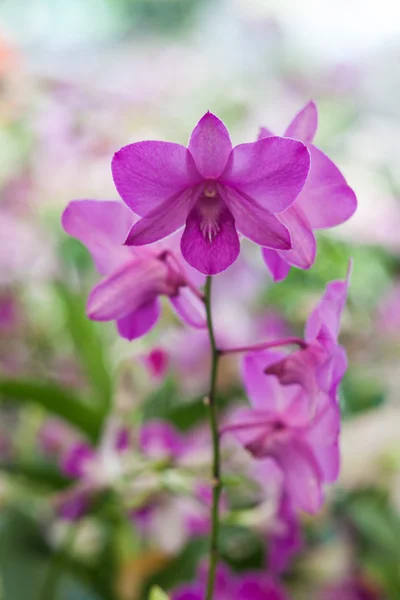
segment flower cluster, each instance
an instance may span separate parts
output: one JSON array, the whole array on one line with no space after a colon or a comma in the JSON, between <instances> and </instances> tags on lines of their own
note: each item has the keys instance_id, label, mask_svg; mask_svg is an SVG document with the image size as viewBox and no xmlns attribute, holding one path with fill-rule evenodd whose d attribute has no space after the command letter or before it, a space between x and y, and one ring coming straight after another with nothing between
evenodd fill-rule
<instances>
[{"instance_id":1,"label":"flower cluster","mask_svg":"<svg viewBox=\"0 0 400 600\"><path fill-rule=\"evenodd\" d=\"M61 511L72 519L82 516L93 493L106 488L122 489L129 517L143 537L157 538L166 552L176 552L190 537L211 535L211 550L208 568L200 571L196 583L175 593L174 600L202 598L206 590L208 599L287 598L276 578L303 545L299 522L299 510L315 514L322 506L325 486L338 478L340 417L338 388L347 366L346 352L338 343L340 322L347 298L349 278L328 283L324 295L307 320L304 338L290 337L238 347L222 344L211 300L211 277L231 267L239 257L242 236L258 245L275 282L284 279L292 266L309 270L316 257L315 229L334 227L350 218L356 208L356 197L333 161L312 144L317 128L317 108L311 101L297 114L281 138L263 127L257 141L232 146L227 128L215 115L206 113L193 130L187 148L176 143L148 141L131 144L116 152L112 162L112 175L122 201L75 200L68 205L61 220L65 231L85 244L103 278L91 291L87 304L87 316L94 321L115 321L120 336L131 341L147 333L160 317L160 297L167 297L181 321L204 332L199 345L211 346L211 384L203 401L209 409L211 434L181 435L171 425L160 421L146 422L136 430L137 438L132 446L122 425L105 434L98 450L77 441L61 454L64 474L75 479L74 494L64 496ZM219 521L228 521L235 512L238 521L267 535L269 549L265 573L233 574L217 565ZM217 417L216 387L219 362L234 354L243 353L242 378L250 407L230 409L222 419ZM241 516L224 493L224 472L258 489L252 510ZM155 379L162 379L168 370L169 356L158 346L141 358ZM234 456L240 446L246 471L243 475ZM272 519L265 517L267 504L272 502ZM212 460L212 481L207 470ZM230 300L224 297L224 310Z\"/></svg>"}]
</instances>

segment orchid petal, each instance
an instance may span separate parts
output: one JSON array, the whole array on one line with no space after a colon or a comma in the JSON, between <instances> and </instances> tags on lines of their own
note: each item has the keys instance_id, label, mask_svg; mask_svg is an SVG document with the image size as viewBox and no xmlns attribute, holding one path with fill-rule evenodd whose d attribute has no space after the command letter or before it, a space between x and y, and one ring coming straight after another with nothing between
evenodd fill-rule
<instances>
[{"instance_id":1,"label":"orchid petal","mask_svg":"<svg viewBox=\"0 0 400 600\"><path fill-rule=\"evenodd\" d=\"M224 169L228 160L232 147L229 133L223 122L210 112L207 112L195 127L190 138L188 148L194 159L198 172L206 179L217 179Z\"/></svg>"},{"instance_id":2,"label":"orchid petal","mask_svg":"<svg viewBox=\"0 0 400 600\"><path fill-rule=\"evenodd\" d=\"M234 219L229 210L223 207L218 216L218 231L210 240L201 230L201 226L203 218L197 207L195 207L188 216L185 229L181 241L181 250L185 259L190 265L206 275L213 275L223 271L231 265L236 259L239 254L240 248L240 242L235 227Z\"/></svg>"},{"instance_id":3,"label":"orchid petal","mask_svg":"<svg viewBox=\"0 0 400 600\"><path fill-rule=\"evenodd\" d=\"M150 244L162 239L172 234L183 226L190 211L197 197L191 189L187 190L171 201L166 209L162 210L154 216L141 218L130 230L125 242L129 246L138 246Z\"/></svg>"},{"instance_id":4,"label":"orchid petal","mask_svg":"<svg viewBox=\"0 0 400 600\"><path fill-rule=\"evenodd\" d=\"M131 313L124 317L117 320L117 328L120 335L127 340L131 341L147 333L155 324L159 318L161 309L159 300L155 299L146 303L139 307L136 311Z\"/></svg>"},{"instance_id":5,"label":"orchid petal","mask_svg":"<svg viewBox=\"0 0 400 600\"><path fill-rule=\"evenodd\" d=\"M302 108L297 114L289 125L284 134L285 137L292 138L299 140L307 144L311 144L316 134L318 123L318 115L317 108L314 102L312 100Z\"/></svg>"},{"instance_id":6,"label":"orchid petal","mask_svg":"<svg viewBox=\"0 0 400 600\"><path fill-rule=\"evenodd\" d=\"M222 191L222 196L226 202L235 219L235 225L237 230L246 237L255 243L260 245L282 250L287 250L291 248L291 241L288 229L279 221L277 217L267 210L260 207L250 201L233 190L224 188Z\"/></svg>"},{"instance_id":7,"label":"orchid petal","mask_svg":"<svg viewBox=\"0 0 400 600\"><path fill-rule=\"evenodd\" d=\"M299 268L306 269L310 268L313 264L315 260L316 250L316 241L312 230L304 214L298 206L297 202L285 211L279 214L279 218L289 231L292 242L292 248L284 252L280 252L280 257L290 264Z\"/></svg>"},{"instance_id":8,"label":"orchid petal","mask_svg":"<svg viewBox=\"0 0 400 600\"><path fill-rule=\"evenodd\" d=\"M92 291L89 297L87 305L87 313L90 318L97 321L105 321L120 319L133 313L143 305L153 300L157 295L168 292L166 281L168 271L166 266L160 261L156 259L134 259L130 262L125 264L118 270L98 284Z\"/></svg>"},{"instance_id":9,"label":"orchid petal","mask_svg":"<svg viewBox=\"0 0 400 600\"><path fill-rule=\"evenodd\" d=\"M279 282L284 280L288 275L290 271L291 267L276 251L266 248L262 248L262 254L264 261L268 268L275 282Z\"/></svg>"},{"instance_id":10,"label":"orchid petal","mask_svg":"<svg viewBox=\"0 0 400 600\"><path fill-rule=\"evenodd\" d=\"M354 192L347 184L345 179L333 162L322 152L313 146L309 146L311 157L311 167L309 176L305 185L296 202L296 206L299 206L307 217L308 222L313 229L330 228L345 222L353 215L357 207L357 200Z\"/></svg>"},{"instance_id":11,"label":"orchid petal","mask_svg":"<svg viewBox=\"0 0 400 600\"><path fill-rule=\"evenodd\" d=\"M132 213L122 202L113 201L77 200L69 203L62 216L62 226L67 233L81 241L89 249L98 270L102 274L107 274L115 268L120 265L131 257L130 250L122 246L128 232L136 218Z\"/></svg>"},{"instance_id":12,"label":"orchid petal","mask_svg":"<svg viewBox=\"0 0 400 600\"><path fill-rule=\"evenodd\" d=\"M259 135L258 136L257 140L260 140L269 137L274 137L275 135L269 128L262 126L264 127L260 127Z\"/></svg>"},{"instance_id":13,"label":"orchid petal","mask_svg":"<svg viewBox=\"0 0 400 600\"><path fill-rule=\"evenodd\" d=\"M282 352L272 351L262 351L247 354L243 359L241 371L246 392L252 404L253 408L260 410L273 410L277 401L279 396L283 393L278 381L275 377L270 377L265 374L265 369L276 363L278 363L286 356Z\"/></svg>"},{"instance_id":14,"label":"orchid petal","mask_svg":"<svg viewBox=\"0 0 400 600\"><path fill-rule=\"evenodd\" d=\"M328 396L321 395L322 403L308 429L307 434L307 440L315 450L315 457L319 465L325 482L334 482L337 478L339 474L340 462L339 443L340 423L340 410L339 406L330 400Z\"/></svg>"},{"instance_id":15,"label":"orchid petal","mask_svg":"<svg viewBox=\"0 0 400 600\"><path fill-rule=\"evenodd\" d=\"M322 474L318 463L310 447L305 442L293 438L286 443L282 443L274 449L274 456L284 473L285 477L285 485L294 507L312 514L316 513L322 505L323 497L321 483Z\"/></svg>"},{"instance_id":16,"label":"orchid petal","mask_svg":"<svg viewBox=\"0 0 400 600\"><path fill-rule=\"evenodd\" d=\"M205 307L204 302L193 293L188 287L182 286L179 290L178 294L169 298L178 316L185 322L193 327L201 329L207 326Z\"/></svg>"},{"instance_id":17,"label":"orchid petal","mask_svg":"<svg viewBox=\"0 0 400 600\"><path fill-rule=\"evenodd\" d=\"M327 348L336 342L339 332L341 315L344 309L346 303L349 283L349 273L346 280L339 280L330 282L326 287L325 292L316 308L312 312L307 321L305 331L305 338L308 343L317 339Z\"/></svg>"},{"instance_id":18,"label":"orchid petal","mask_svg":"<svg viewBox=\"0 0 400 600\"><path fill-rule=\"evenodd\" d=\"M131 210L142 217L155 216L160 207L164 210L165 204L181 194L187 189L195 186L202 182L202 178L197 172L193 158L188 149L178 144L166 142L150 141L144 141L125 146L115 154L112 163L112 171L115 185L121 197Z\"/></svg>"},{"instance_id":19,"label":"orchid petal","mask_svg":"<svg viewBox=\"0 0 400 600\"><path fill-rule=\"evenodd\" d=\"M275 136L273 137L265 138L253 143L241 144L232 150L227 166L219 179L220 183L235 189L250 198L264 208L274 213L283 211L293 203L305 184L310 166L310 160L309 153L305 145L295 140Z\"/></svg>"}]
</instances>

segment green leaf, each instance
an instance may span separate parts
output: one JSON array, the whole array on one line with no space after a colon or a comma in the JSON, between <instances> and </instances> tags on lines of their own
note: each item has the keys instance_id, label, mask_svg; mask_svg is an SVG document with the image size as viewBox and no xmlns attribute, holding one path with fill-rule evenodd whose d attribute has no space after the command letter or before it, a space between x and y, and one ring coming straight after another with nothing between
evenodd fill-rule
<instances>
[{"instance_id":1,"label":"green leaf","mask_svg":"<svg viewBox=\"0 0 400 600\"><path fill-rule=\"evenodd\" d=\"M42 486L53 491L62 489L66 487L70 484L70 481L60 473L56 465L42 461L34 462L20 461L18 462L1 464L1 469L8 473L21 478L31 485L35 485Z\"/></svg>"},{"instance_id":2,"label":"green leaf","mask_svg":"<svg viewBox=\"0 0 400 600\"><path fill-rule=\"evenodd\" d=\"M96 440L101 430L101 415L92 408L86 405L79 397L75 396L69 391L53 383L6 379L0 380L0 400L13 400L23 404L29 404L33 403L62 418L88 435L89 439Z\"/></svg>"},{"instance_id":3,"label":"green leaf","mask_svg":"<svg viewBox=\"0 0 400 600\"><path fill-rule=\"evenodd\" d=\"M150 600L169 600L169 596L159 587L157 586L153 586L150 592L149 599Z\"/></svg>"},{"instance_id":4,"label":"green leaf","mask_svg":"<svg viewBox=\"0 0 400 600\"><path fill-rule=\"evenodd\" d=\"M80 295L76 295L63 284L58 282L56 288L64 310L66 321L66 325L75 347L76 352L83 366L95 392L95 398L99 407L106 413L110 407L112 396L112 387L111 380L104 351L104 346L98 332L97 325L87 318L85 310L85 301Z\"/></svg>"},{"instance_id":5,"label":"green leaf","mask_svg":"<svg viewBox=\"0 0 400 600\"><path fill-rule=\"evenodd\" d=\"M36 524L32 519L18 510L12 509L1 514L0 529L0 573L4 597L6 599L37 598L47 566L47 550Z\"/></svg>"}]
</instances>

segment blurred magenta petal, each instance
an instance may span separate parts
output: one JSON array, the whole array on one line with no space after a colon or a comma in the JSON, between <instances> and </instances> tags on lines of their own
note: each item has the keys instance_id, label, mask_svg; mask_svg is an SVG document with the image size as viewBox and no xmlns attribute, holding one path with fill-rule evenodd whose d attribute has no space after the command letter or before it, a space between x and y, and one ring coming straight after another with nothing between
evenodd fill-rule
<instances>
[{"instance_id":1,"label":"blurred magenta petal","mask_svg":"<svg viewBox=\"0 0 400 600\"><path fill-rule=\"evenodd\" d=\"M189 141L188 148L194 159L197 169L204 179L214 179L219 177L224 169L232 149L232 146L228 130L220 119L208 111L202 118L193 130Z\"/></svg>"},{"instance_id":2,"label":"blurred magenta petal","mask_svg":"<svg viewBox=\"0 0 400 600\"><path fill-rule=\"evenodd\" d=\"M166 281L166 267L161 261L140 259L135 259L126 264L106 278L93 289L89 297L87 305L87 313L90 319L101 321L106 321L123 318L133 313L142 306L154 300L157 295L168 292Z\"/></svg>"},{"instance_id":3,"label":"blurred magenta petal","mask_svg":"<svg viewBox=\"0 0 400 600\"><path fill-rule=\"evenodd\" d=\"M170 296L170 301L179 317L186 323L196 328L202 328L206 327L206 315L204 302L194 294L190 288L186 287L181 287L177 295Z\"/></svg>"},{"instance_id":4,"label":"blurred magenta petal","mask_svg":"<svg viewBox=\"0 0 400 600\"><path fill-rule=\"evenodd\" d=\"M341 316L347 300L348 289L349 285L350 269L345 280L339 280L328 283L324 294L317 306L312 312L306 323L305 334L306 341L309 342L319 339L323 346L328 346L337 340L339 333Z\"/></svg>"},{"instance_id":5,"label":"blurred magenta petal","mask_svg":"<svg viewBox=\"0 0 400 600\"><path fill-rule=\"evenodd\" d=\"M259 134L257 140L260 140L269 137L275 137L275 135L269 128L265 127L260 127Z\"/></svg>"},{"instance_id":6,"label":"blurred magenta petal","mask_svg":"<svg viewBox=\"0 0 400 600\"><path fill-rule=\"evenodd\" d=\"M112 201L77 200L69 203L62 216L62 225L65 231L85 244L92 256L98 270L102 274L108 274L111 270L130 258L131 252L122 246L128 232L136 217L131 212L122 202Z\"/></svg>"},{"instance_id":7,"label":"blurred magenta petal","mask_svg":"<svg viewBox=\"0 0 400 600\"><path fill-rule=\"evenodd\" d=\"M90 497L86 491L78 488L69 490L66 493L61 495L56 501L56 507L58 515L63 519L70 521L76 521L82 518L86 513L90 504Z\"/></svg>"},{"instance_id":8,"label":"blurred magenta petal","mask_svg":"<svg viewBox=\"0 0 400 600\"><path fill-rule=\"evenodd\" d=\"M125 146L115 154L112 163L112 171L115 185L120 196L133 212L143 217L147 216L178 196L184 191L201 183L202 179L197 171L191 154L186 147L174 143L153 141L144 141Z\"/></svg>"},{"instance_id":9,"label":"blurred magenta petal","mask_svg":"<svg viewBox=\"0 0 400 600\"><path fill-rule=\"evenodd\" d=\"M268 544L268 567L274 573L280 573L288 568L294 556L298 554L303 548L303 541L300 523L298 518L295 513L291 502L287 493L284 490L280 499L278 512L275 518L276 524L269 537Z\"/></svg>"},{"instance_id":10,"label":"blurred magenta petal","mask_svg":"<svg viewBox=\"0 0 400 600\"><path fill-rule=\"evenodd\" d=\"M340 431L340 408L336 403L330 402L323 402L317 407L317 412L311 424L307 437L315 449L315 456L325 481L329 483L334 481L338 478L340 467L340 455L338 442Z\"/></svg>"},{"instance_id":11,"label":"blurred magenta petal","mask_svg":"<svg viewBox=\"0 0 400 600\"><path fill-rule=\"evenodd\" d=\"M82 442L76 442L69 447L62 456L61 463L61 468L64 473L70 477L79 478L83 476L85 472L85 467L89 461L90 461L94 458L95 454L94 450L87 444Z\"/></svg>"},{"instance_id":12,"label":"blurred magenta petal","mask_svg":"<svg viewBox=\"0 0 400 600\"><path fill-rule=\"evenodd\" d=\"M242 144L234 148L231 154L226 168L220 178L220 182L248 196L262 207L274 213L283 211L293 203L305 184L310 166L310 157L307 148L300 142L279 137L269 137L253 143Z\"/></svg>"},{"instance_id":13,"label":"blurred magenta petal","mask_svg":"<svg viewBox=\"0 0 400 600\"><path fill-rule=\"evenodd\" d=\"M243 573L238 576L238 581L235 595L231 597L237 600L290 600L279 583L272 578L269 574L257 572L252 573Z\"/></svg>"},{"instance_id":14,"label":"blurred magenta petal","mask_svg":"<svg viewBox=\"0 0 400 600\"><path fill-rule=\"evenodd\" d=\"M279 282L285 280L290 271L291 265L284 260L284 259L280 257L279 253L274 250L266 248L262 248L262 254L263 258L275 282Z\"/></svg>"},{"instance_id":15,"label":"blurred magenta petal","mask_svg":"<svg viewBox=\"0 0 400 600\"><path fill-rule=\"evenodd\" d=\"M330 228L339 225L347 221L354 213L357 207L357 200L354 192L347 184L345 179L333 162L322 152L314 146L309 146L311 157L311 167L309 176L305 185L296 202L305 214L310 225L313 229Z\"/></svg>"},{"instance_id":16,"label":"blurred magenta petal","mask_svg":"<svg viewBox=\"0 0 400 600\"><path fill-rule=\"evenodd\" d=\"M229 570L228 567L220 562L216 571L214 596L215 600L289 600L282 587L270 574L263 571L243 571L236 573ZM201 565L196 576L196 583L185 584L181 586L172 593L172 600L202 600L205 596L208 569Z\"/></svg>"},{"instance_id":17,"label":"blurred magenta petal","mask_svg":"<svg viewBox=\"0 0 400 600\"><path fill-rule=\"evenodd\" d=\"M118 318L117 323L117 328L120 335L127 340L131 341L147 333L155 324L159 318L161 310L159 299L153 299L146 303L141 305L136 311L129 314L122 318Z\"/></svg>"},{"instance_id":18,"label":"blurred magenta petal","mask_svg":"<svg viewBox=\"0 0 400 600\"><path fill-rule=\"evenodd\" d=\"M187 219L185 228L181 242L181 251L186 261L193 267L204 274L213 275L224 270L236 260L240 250L240 242L235 227L234 219L229 210L223 206L219 209L218 216L218 220L214 223L215 230L211 232L209 236L204 234L202 230L203 216L197 207L192 210Z\"/></svg>"},{"instance_id":19,"label":"blurred magenta petal","mask_svg":"<svg viewBox=\"0 0 400 600\"><path fill-rule=\"evenodd\" d=\"M240 196L238 192L227 189L224 195L228 206L234 217L237 231L258 245L284 250L291 248L291 241L289 231L278 219L275 215Z\"/></svg>"},{"instance_id":20,"label":"blurred magenta petal","mask_svg":"<svg viewBox=\"0 0 400 600\"><path fill-rule=\"evenodd\" d=\"M183 440L173 425L165 421L157 420L152 420L143 424L140 430L139 444L142 450L145 454L154 459L173 457L178 457L182 453L183 447Z\"/></svg>"},{"instance_id":21,"label":"blurred magenta petal","mask_svg":"<svg viewBox=\"0 0 400 600\"><path fill-rule=\"evenodd\" d=\"M169 354L162 348L156 347L149 352L143 356L144 363L150 372L151 376L158 380L163 379L166 374L168 370L170 360L169 359Z\"/></svg>"},{"instance_id":22,"label":"blurred magenta petal","mask_svg":"<svg viewBox=\"0 0 400 600\"><path fill-rule=\"evenodd\" d=\"M306 144L311 144L315 136L318 125L318 115L317 108L314 102L310 101L304 108L299 111L287 128L284 134L285 137L291 138L302 141Z\"/></svg>"},{"instance_id":23,"label":"blurred magenta petal","mask_svg":"<svg viewBox=\"0 0 400 600\"><path fill-rule=\"evenodd\" d=\"M285 486L293 504L301 510L312 514L317 512L322 504L323 500L321 484L322 474L315 455L307 444L300 440L293 439L290 444L278 446L275 451L275 457L278 463L285 473Z\"/></svg>"},{"instance_id":24,"label":"blurred magenta petal","mask_svg":"<svg viewBox=\"0 0 400 600\"><path fill-rule=\"evenodd\" d=\"M275 402L279 393L279 384L275 378L265 376L265 371L268 366L281 360L285 356L282 352L272 351L267 352L257 352L246 354L243 359L241 373L246 392L251 399L253 408L266 411L268 406L275 406Z\"/></svg>"}]
</instances>

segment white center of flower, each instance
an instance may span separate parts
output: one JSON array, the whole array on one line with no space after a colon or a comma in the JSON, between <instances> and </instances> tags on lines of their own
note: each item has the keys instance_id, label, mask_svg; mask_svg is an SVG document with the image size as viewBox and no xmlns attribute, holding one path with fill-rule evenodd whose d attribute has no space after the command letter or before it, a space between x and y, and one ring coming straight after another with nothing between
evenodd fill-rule
<instances>
[{"instance_id":1,"label":"white center of flower","mask_svg":"<svg viewBox=\"0 0 400 600\"><path fill-rule=\"evenodd\" d=\"M208 182L204 185L204 189L203 192L204 196L208 198L212 198L216 197L217 193L217 190L214 182Z\"/></svg>"}]
</instances>

